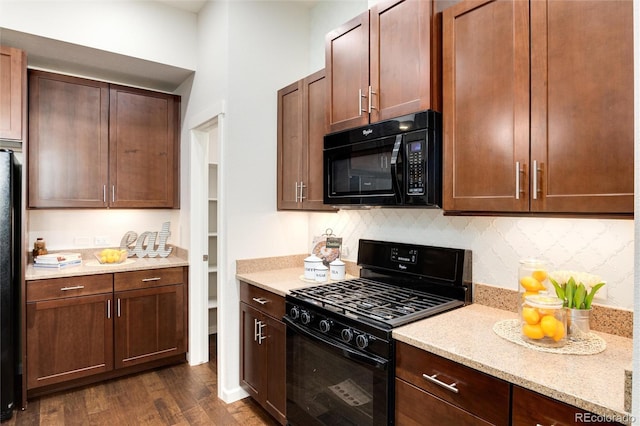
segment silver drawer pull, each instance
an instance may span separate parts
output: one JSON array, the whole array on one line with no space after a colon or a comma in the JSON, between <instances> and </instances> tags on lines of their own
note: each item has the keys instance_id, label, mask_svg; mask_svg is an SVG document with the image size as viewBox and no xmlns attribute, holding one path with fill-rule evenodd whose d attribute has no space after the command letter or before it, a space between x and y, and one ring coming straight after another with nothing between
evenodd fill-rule
<instances>
[{"instance_id":1,"label":"silver drawer pull","mask_svg":"<svg viewBox=\"0 0 640 426\"><path fill-rule=\"evenodd\" d=\"M261 297L259 298L254 297L252 300L262 305L264 305L268 303L269 302L268 300Z\"/></svg>"},{"instance_id":2,"label":"silver drawer pull","mask_svg":"<svg viewBox=\"0 0 640 426\"><path fill-rule=\"evenodd\" d=\"M61 291L66 291L73 290L84 289L84 287L83 285L79 285L77 286L65 287L61 288Z\"/></svg>"},{"instance_id":3,"label":"silver drawer pull","mask_svg":"<svg viewBox=\"0 0 640 426\"><path fill-rule=\"evenodd\" d=\"M423 378L431 382L451 391L455 393L459 393L459 389L456 387L456 383L448 384L445 383L437 379L437 374L430 376L426 374L422 374Z\"/></svg>"},{"instance_id":4,"label":"silver drawer pull","mask_svg":"<svg viewBox=\"0 0 640 426\"><path fill-rule=\"evenodd\" d=\"M153 278L148 278L142 279L142 282L146 282L157 281L161 280L161 277L151 277Z\"/></svg>"}]
</instances>

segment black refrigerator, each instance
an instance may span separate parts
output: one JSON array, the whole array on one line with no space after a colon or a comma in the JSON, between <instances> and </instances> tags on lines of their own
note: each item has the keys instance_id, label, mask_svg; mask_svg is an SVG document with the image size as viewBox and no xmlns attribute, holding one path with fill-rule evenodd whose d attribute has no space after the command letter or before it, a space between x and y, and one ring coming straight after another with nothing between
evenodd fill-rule
<instances>
[{"instance_id":1,"label":"black refrigerator","mask_svg":"<svg viewBox=\"0 0 640 426\"><path fill-rule=\"evenodd\" d=\"M1 354L0 363L0 419L5 420L11 418L14 410L20 403L21 393L20 362L21 355L20 322L21 309L20 307L22 234L21 229L21 166L12 151L0 149L0 350Z\"/></svg>"}]
</instances>

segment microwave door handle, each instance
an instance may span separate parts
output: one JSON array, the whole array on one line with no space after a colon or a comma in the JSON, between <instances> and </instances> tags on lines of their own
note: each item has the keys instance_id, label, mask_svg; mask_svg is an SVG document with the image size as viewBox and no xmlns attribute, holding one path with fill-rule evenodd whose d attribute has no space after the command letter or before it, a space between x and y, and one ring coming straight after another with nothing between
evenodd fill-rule
<instances>
[{"instance_id":1,"label":"microwave door handle","mask_svg":"<svg viewBox=\"0 0 640 426\"><path fill-rule=\"evenodd\" d=\"M402 204L402 199L403 195L401 189L401 183L398 177L398 167L403 166L399 160L400 153L400 149L402 145L402 135L397 135L396 138L391 156L391 170L392 182L394 193L395 198L397 204Z\"/></svg>"}]
</instances>

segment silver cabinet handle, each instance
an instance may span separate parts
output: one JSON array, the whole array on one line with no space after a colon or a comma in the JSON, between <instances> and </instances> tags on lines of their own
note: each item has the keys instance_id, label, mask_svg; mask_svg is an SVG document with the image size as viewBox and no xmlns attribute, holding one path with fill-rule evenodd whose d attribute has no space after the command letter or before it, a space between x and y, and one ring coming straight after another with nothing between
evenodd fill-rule
<instances>
[{"instance_id":1,"label":"silver cabinet handle","mask_svg":"<svg viewBox=\"0 0 640 426\"><path fill-rule=\"evenodd\" d=\"M254 341L258 341L258 340L260 336L260 331L259 324L262 322L255 318L254 319Z\"/></svg>"},{"instance_id":2,"label":"silver cabinet handle","mask_svg":"<svg viewBox=\"0 0 640 426\"><path fill-rule=\"evenodd\" d=\"M107 184L103 185L103 203L106 203L107 202L106 195L106 185Z\"/></svg>"},{"instance_id":3,"label":"silver cabinet handle","mask_svg":"<svg viewBox=\"0 0 640 426\"><path fill-rule=\"evenodd\" d=\"M266 336L263 335L263 330L266 326L266 324L261 321L259 321L258 330L258 344L262 345L262 341L266 339Z\"/></svg>"},{"instance_id":4,"label":"silver cabinet handle","mask_svg":"<svg viewBox=\"0 0 640 426\"><path fill-rule=\"evenodd\" d=\"M110 319L111 317L111 301L109 298L107 301L107 318Z\"/></svg>"},{"instance_id":5,"label":"silver cabinet handle","mask_svg":"<svg viewBox=\"0 0 640 426\"><path fill-rule=\"evenodd\" d=\"M295 201L297 204L298 200L298 182L295 182Z\"/></svg>"},{"instance_id":6,"label":"silver cabinet handle","mask_svg":"<svg viewBox=\"0 0 640 426\"><path fill-rule=\"evenodd\" d=\"M119 297L117 300L117 317L120 318L121 316L121 300Z\"/></svg>"},{"instance_id":7,"label":"silver cabinet handle","mask_svg":"<svg viewBox=\"0 0 640 426\"><path fill-rule=\"evenodd\" d=\"M536 160L534 160L533 163L533 172L532 170L533 175L532 180L533 178L533 199L538 199L538 174L537 172L539 171Z\"/></svg>"},{"instance_id":8,"label":"silver cabinet handle","mask_svg":"<svg viewBox=\"0 0 640 426\"><path fill-rule=\"evenodd\" d=\"M371 113L372 109L376 109L372 104L372 95L373 95L377 93L373 91L371 85L369 85L369 91L368 108L368 112Z\"/></svg>"},{"instance_id":9,"label":"silver cabinet handle","mask_svg":"<svg viewBox=\"0 0 640 426\"><path fill-rule=\"evenodd\" d=\"M161 277L154 277L150 278L145 278L140 281L144 282L148 282L157 281L161 280Z\"/></svg>"},{"instance_id":10,"label":"silver cabinet handle","mask_svg":"<svg viewBox=\"0 0 640 426\"><path fill-rule=\"evenodd\" d=\"M303 188L306 188L306 184L305 186L302 180L300 183L300 202L302 202L305 198Z\"/></svg>"},{"instance_id":11,"label":"silver cabinet handle","mask_svg":"<svg viewBox=\"0 0 640 426\"><path fill-rule=\"evenodd\" d=\"M252 300L262 305L264 305L268 303L269 301L266 299L261 297L259 298L254 297Z\"/></svg>"},{"instance_id":12,"label":"silver cabinet handle","mask_svg":"<svg viewBox=\"0 0 640 426\"><path fill-rule=\"evenodd\" d=\"M359 101L358 105L359 111L359 116L363 116L362 115L363 112L367 112L367 110L362 108L362 99L366 97L366 95L363 95L362 90L363 89L359 89L358 94Z\"/></svg>"},{"instance_id":13,"label":"silver cabinet handle","mask_svg":"<svg viewBox=\"0 0 640 426\"><path fill-rule=\"evenodd\" d=\"M61 288L61 291L68 291L73 290L84 289L84 286L82 285L79 285L75 286L65 287Z\"/></svg>"},{"instance_id":14,"label":"silver cabinet handle","mask_svg":"<svg viewBox=\"0 0 640 426\"><path fill-rule=\"evenodd\" d=\"M520 188L520 175L522 172L519 161L516 161L516 171L515 175L516 183L515 181L516 191L515 197L517 201L518 200L520 199L520 193L523 192Z\"/></svg>"},{"instance_id":15,"label":"silver cabinet handle","mask_svg":"<svg viewBox=\"0 0 640 426\"><path fill-rule=\"evenodd\" d=\"M437 374L432 375L430 376L426 374L422 374L423 378L446 389L455 393L459 393L459 389L456 387L456 383L448 384L445 383L437 379Z\"/></svg>"}]
</instances>

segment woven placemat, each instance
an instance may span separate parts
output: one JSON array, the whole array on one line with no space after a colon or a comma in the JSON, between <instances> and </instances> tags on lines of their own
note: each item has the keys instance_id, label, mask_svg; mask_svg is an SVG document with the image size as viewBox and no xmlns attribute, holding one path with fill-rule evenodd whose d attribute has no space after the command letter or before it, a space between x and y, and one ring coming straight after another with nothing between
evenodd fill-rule
<instances>
[{"instance_id":1,"label":"woven placemat","mask_svg":"<svg viewBox=\"0 0 640 426\"><path fill-rule=\"evenodd\" d=\"M573 340L567 339L565 345L560 347L550 347L533 344L523 340L521 333L520 319L511 319L497 322L493 327L493 331L498 335L503 338L514 343L539 351L546 352L564 354L589 355L600 353L606 349L606 342L599 336L593 333L588 333L580 340Z\"/></svg>"}]
</instances>

